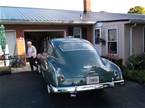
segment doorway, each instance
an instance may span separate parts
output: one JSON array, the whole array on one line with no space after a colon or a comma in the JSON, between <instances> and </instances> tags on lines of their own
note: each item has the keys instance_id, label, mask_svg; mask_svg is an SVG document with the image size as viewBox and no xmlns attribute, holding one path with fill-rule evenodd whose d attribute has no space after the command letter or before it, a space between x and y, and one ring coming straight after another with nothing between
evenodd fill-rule
<instances>
[{"instance_id":1,"label":"doorway","mask_svg":"<svg viewBox=\"0 0 145 108\"><path fill-rule=\"evenodd\" d=\"M64 31L26 31L24 32L25 40L25 45L28 45L27 44L27 41L31 41L34 46L36 47L37 51L37 53L42 53L46 51L47 51L48 40L55 38L60 38L64 37ZM27 50L27 46L26 46L26 52Z\"/></svg>"}]
</instances>

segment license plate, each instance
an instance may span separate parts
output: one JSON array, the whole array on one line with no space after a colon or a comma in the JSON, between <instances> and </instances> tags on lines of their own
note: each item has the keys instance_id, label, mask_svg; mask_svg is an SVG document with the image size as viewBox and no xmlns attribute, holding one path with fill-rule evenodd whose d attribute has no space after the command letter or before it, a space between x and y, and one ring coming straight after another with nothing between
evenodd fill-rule
<instances>
[{"instance_id":1,"label":"license plate","mask_svg":"<svg viewBox=\"0 0 145 108\"><path fill-rule=\"evenodd\" d=\"M92 84L99 83L99 76L90 76L92 77L87 77L86 80L87 84Z\"/></svg>"}]
</instances>

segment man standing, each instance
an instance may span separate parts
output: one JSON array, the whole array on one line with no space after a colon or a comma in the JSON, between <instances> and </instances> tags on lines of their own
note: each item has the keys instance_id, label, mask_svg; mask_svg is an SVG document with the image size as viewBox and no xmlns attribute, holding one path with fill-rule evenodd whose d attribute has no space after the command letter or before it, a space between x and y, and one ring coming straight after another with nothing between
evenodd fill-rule
<instances>
[{"instance_id":1,"label":"man standing","mask_svg":"<svg viewBox=\"0 0 145 108\"><path fill-rule=\"evenodd\" d=\"M38 71L38 66L36 62L37 57L36 59L37 55L37 51L35 47L36 46L33 46L31 41L28 41L27 44L28 47L27 52L27 57L29 61L31 69L31 71L34 71L34 67L33 67L34 65L37 69Z\"/></svg>"}]
</instances>

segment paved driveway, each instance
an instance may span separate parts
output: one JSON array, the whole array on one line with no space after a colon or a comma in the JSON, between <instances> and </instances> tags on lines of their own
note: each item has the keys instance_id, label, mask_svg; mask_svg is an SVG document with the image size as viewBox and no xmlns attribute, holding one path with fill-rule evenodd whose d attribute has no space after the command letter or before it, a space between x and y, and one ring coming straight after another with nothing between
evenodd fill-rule
<instances>
[{"instance_id":1,"label":"paved driveway","mask_svg":"<svg viewBox=\"0 0 145 108\"><path fill-rule=\"evenodd\" d=\"M141 86L141 85L131 82L126 82L125 86L120 88L110 89L105 90L103 93L94 93L90 94L86 93L85 94L81 94L75 98L71 98L68 96L57 96L56 98L52 98L48 96L45 84L41 76L36 73L26 72L24 73L20 73L9 75L0 76L0 108L145 108L145 86Z\"/></svg>"}]
</instances>

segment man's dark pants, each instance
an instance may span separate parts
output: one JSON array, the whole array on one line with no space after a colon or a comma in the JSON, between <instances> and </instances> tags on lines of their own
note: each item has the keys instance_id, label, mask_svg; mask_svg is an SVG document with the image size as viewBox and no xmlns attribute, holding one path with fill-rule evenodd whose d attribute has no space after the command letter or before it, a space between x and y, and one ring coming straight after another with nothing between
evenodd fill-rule
<instances>
[{"instance_id":1,"label":"man's dark pants","mask_svg":"<svg viewBox=\"0 0 145 108\"><path fill-rule=\"evenodd\" d=\"M31 71L34 71L34 67L32 66L35 66L38 70L38 66L36 62L37 60L37 58L30 57L29 59L28 57L31 69Z\"/></svg>"}]
</instances>

